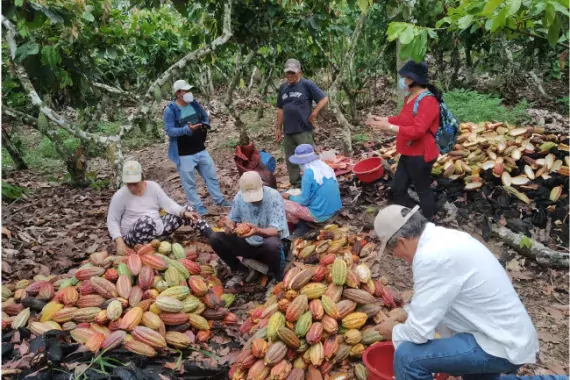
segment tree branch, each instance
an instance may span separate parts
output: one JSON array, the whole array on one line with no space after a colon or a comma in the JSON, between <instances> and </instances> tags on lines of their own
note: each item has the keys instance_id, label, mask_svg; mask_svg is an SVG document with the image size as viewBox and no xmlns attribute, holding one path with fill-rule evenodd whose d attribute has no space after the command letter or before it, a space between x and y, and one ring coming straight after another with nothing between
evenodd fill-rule
<instances>
[{"instance_id":1,"label":"tree branch","mask_svg":"<svg viewBox=\"0 0 570 380\"><path fill-rule=\"evenodd\" d=\"M133 97L135 95L131 93L123 90L119 88L107 85L102 83L96 82L92 82L92 85L97 88L101 89L109 93L117 95Z\"/></svg>"},{"instance_id":2,"label":"tree branch","mask_svg":"<svg viewBox=\"0 0 570 380\"><path fill-rule=\"evenodd\" d=\"M509 27L506 27L506 29L508 29L514 32L521 33L519 34L525 35L529 37L538 38L543 40L547 39L547 38L533 33L522 30ZM561 46L567 49L570 49L570 45L562 43L563 42L556 42L556 44Z\"/></svg>"},{"instance_id":3,"label":"tree branch","mask_svg":"<svg viewBox=\"0 0 570 380\"><path fill-rule=\"evenodd\" d=\"M345 72L344 67L350 66L350 62L354 60L355 50L357 41L360 35L367 17L366 13L362 13L357 23L354 31L349 42L349 44L341 65L339 73L329 89L329 103L334 114L342 128L342 138L344 154L348 155L352 152L351 129L353 128L342 112L336 98L339 84L341 84L344 79Z\"/></svg>"}]
</instances>

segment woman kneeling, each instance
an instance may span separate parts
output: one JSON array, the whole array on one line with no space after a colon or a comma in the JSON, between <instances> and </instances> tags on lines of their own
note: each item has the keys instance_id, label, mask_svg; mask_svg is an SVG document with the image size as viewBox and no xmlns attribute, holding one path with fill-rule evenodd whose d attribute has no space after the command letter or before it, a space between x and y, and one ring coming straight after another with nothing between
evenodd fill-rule
<instances>
[{"instance_id":1,"label":"woman kneeling","mask_svg":"<svg viewBox=\"0 0 570 380\"><path fill-rule=\"evenodd\" d=\"M186 224L191 226L202 234L207 235L210 228L206 222L200 219L190 206L181 206L165 194L162 188L156 182L144 180L141 165L136 161L129 161L124 164L122 181L125 185L114 194L109 207L107 219L108 230L111 237L115 242L118 255L125 255L127 246L132 247L138 244L146 244L158 237L170 235L181 226ZM161 217L159 213L160 209L166 210L166 214Z\"/></svg>"},{"instance_id":2,"label":"woman kneeling","mask_svg":"<svg viewBox=\"0 0 570 380\"><path fill-rule=\"evenodd\" d=\"M302 178L301 194L293 196L282 192L282 196L285 200L285 207L287 222L298 225L301 220L305 221L322 223L333 217L342 207L342 203L338 183L334 171L315 154L312 145L308 144L301 144L295 150L295 154L288 158L290 162L299 165L303 173Z\"/></svg>"}]
</instances>

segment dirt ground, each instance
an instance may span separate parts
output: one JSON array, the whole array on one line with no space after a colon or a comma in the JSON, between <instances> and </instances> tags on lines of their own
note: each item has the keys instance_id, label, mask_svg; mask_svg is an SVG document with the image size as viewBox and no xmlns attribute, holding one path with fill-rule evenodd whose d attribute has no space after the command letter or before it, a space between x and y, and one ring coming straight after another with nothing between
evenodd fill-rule
<instances>
[{"instance_id":1,"label":"dirt ground","mask_svg":"<svg viewBox=\"0 0 570 380\"><path fill-rule=\"evenodd\" d=\"M53 186L31 172L21 172L10 179L21 186L33 188L33 193L23 200L10 204L3 203L2 218L2 244L3 250L2 267L3 281L19 278L29 278L33 274L60 273L75 265L90 253L107 248L112 250L106 227L106 212L113 190L74 189L66 186ZM500 243L491 241L487 245L506 267L515 287L531 316L539 334L541 350L537 364L526 366L523 371L528 374L568 374L568 356L569 276L567 271L547 269L521 257ZM216 164L222 191L230 201L238 190L236 185L238 176L233 159L232 141L237 141L238 134L232 122L222 115L212 115L214 131L209 134L208 149ZM171 197L180 203L185 203L185 197L174 165L167 157L167 138L164 142L128 154L141 162L147 179L160 183ZM273 139L274 111L266 108L263 120L257 120L256 111L248 111L243 114L250 136L258 148L264 148L278 159L277 179L279 185L286 186L288 181L282 152ZM412 289L411 270L404 262L385 255L381 265L381 274L386 275L393 287L401 292ZM330 113L325 112L317 124L316 144L320 149L335 148L340 149L339 131ZM349 224L358 229L369 229L377 203L353 208L349 206L340 219L342 223ZM210 212L207 218L212 221L227 211L213 206L201 178L197 175L200 194ZM111 174L104 160L94 160L89 166L103 177ZM362 117L367 113L386 114L393 110L394 104L386 103L371 110L361 111ZM458 225L481 240L479 234L467 220L457 220ZM366 131L355 131L353 135L371 135ZM350 204L352 199L343 199L344 205Z\"/></svg>"}]
</instances>

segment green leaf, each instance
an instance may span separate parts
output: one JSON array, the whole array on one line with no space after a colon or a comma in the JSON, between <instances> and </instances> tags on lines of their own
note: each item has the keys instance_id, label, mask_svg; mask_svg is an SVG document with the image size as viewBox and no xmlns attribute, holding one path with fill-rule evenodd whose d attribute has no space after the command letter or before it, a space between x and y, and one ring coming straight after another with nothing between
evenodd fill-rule
<instances>
[{"instance_id":1,"label":"green leaf","mask_svg":"<svg viewBox=\"0 0 570 380\"><path fill-rule=\"evenodd\" d=\"M482 12L481 11L481 15L486 16L491 16L499 5L504 1L502 0L489 0L486 4Z\"/></svg>"},{"instance_id":2,"label":"green leaf","mask_svg":"<svg viewBox=\"0 0 570 380\"><path fill-rule=\"evenodd\" d=\"M399 41L404 45L409 44L413 39L414 41L414 26L412 25L408 25L406 29L400 34Z\"/></svg>"},{"instance_id":3,"label":"green leaf","mask_svg":"<svg viewBox=\"0 0 570 380\"><path fill-rule=\"evenodd\" d=\"M493 20L493 23L491 28L491 32L494 32L504 27L506 23L506 17L507 9L505 6Z\"/></svg>"},{"instance_id":4,"label":"green leaf","mask_svg":"<svg viewBox=\"0 0 570 380\"><path fill-rule=\"evenodd\" d=\"M23 6L23 0L15 0L14 2L15 6L19 7Z\"/></svg>"},{"instance_id":5,"label":"green leaf","mask_svg":"<svg viewBox=\"0 0 570 380\"><path fill-rule=\"evenodd\" d=\"M457 23L458 27L463 30L470 26L473 21L474 17L473 15L467 15L462 17L457 21Z\"/></svg>"},{"instance_id":6,"label":"green leaf","mask_svg":"<svg viewBox=\"0 0 570 380\"><path fill-rule=\"evenodd\" d=\"M358 5L362 13L366 13L366 12L368 9L369 5L369 1L367 0L358 0Z\"/></svg>"},{"instance_id":7,"label":"green leaf","mask_svg":"<svg viewBox=\"0 0 570 380\"><path fill-rule=\"evenodd\" d=\"M59 53L55 47L53 46L44 46L42 49L42 63L51 67L56 67L61 61L61 57Z\"/></svg>"},{"instance_id":8,"label":"green leaf","mask_svg":"<svg viewBox=\"0 0 570 380\"><path fill-rule=\"evenodd\" d=\"M525 236L524 235L519 244L520 248L524 248L531 249L533 246L533 242L529 237Z\"/></svg>"},{"instance_id":9,"label":"green leaf","mask_svg":"<svg viewBox=\"0 0 570 380\"><path fill-rule=\"evenodd\" d=\"M548 32L548 36L547 36L549 44L553 47L555 46L559 38L560 32L560 22L558 17L556 17L554 21L550 26Z\"/></svg>"},{"instance_id":10,"label":"green leaf","mask_svg":"<svg viewBox=\"0 0 570 380\"><path fill-rule=\"evenodd\" d=\"M108 58L115 59L117 58L117 50L113 47L108 47L106 50L106 55Z\"/></svg>"},{"instance_id":11,"label":"green leaf","mask_svg":"<svg viewBox=\"0 0 570 380\"><path fill-rule=\"evenodd\" d=\"M93 22L95 19L93 15L89 12L87 10L83 12L82 17L84 19L88 21Z\"/></svg>"},{"instance_id":12,"label":"green leaf","mask_svg":"<svg viewBox=\"0 0 570 380\"><path fill-rule=\"evenodd\" d=\"M507 0L506 3L507 14L506 16L508 17L513 15L517 13L521 6L521 4L522 0Z\"/></svg>"},{"instance_id":13,"label":"green leaf","mask_svg":"<svg viewBox=\"0 0 570 380\"><path fill-rule=\"evenodd\" d=\"M437 39L438 37L437 33L432 29L427 29L429 37L433 39Z\"/></svg>"},{"instance_id":14,"label":"green leaf","mask_svg":"<svg viewBox=\"0 0 570 380\"><path fill-rule=\"evenodd\" d=\"M33 41L29 41L17 47L16 52L16 56L15 58L17 62L19 62L23 61L26 57L31 55L35 55L39 53L39 45Z\"/></svg>"},{"instance_id":15,"label":"green leaf","mask_svg":"<svg viewBox=\"0 0 570 380\"><path fill-rule=\"evenodd\" d=\"M447 24L451 24L452 20L450 17L444 17L436 22L436 28L440 28L442 25Z\"/></svg>"},{"instance_id":16,"label":"green leaf","mask_svg":"<svg viewBox=\"0 0 570 380\"><path fill-rule=\"evenodd\" d=\"M570 17L570 13L568 9L569 8L567 8L555 1L553 1L550 3L556 11L568 17Z\"/></svg>"},{"instance_id":17,"label":"green leaf","mask_svg":"<svg viewBox=\"0 0 570 380\"><path fill-rule=\"evenodd\" d=\"M388 41L394 41L395 39L399 38L400 34L408 27L408 23L398 22L391 22L388 27L387 31L388 37Z\"/></svg>"},{"instance_id":18,"label":"green leaf","mask_svg":"<svg viewBox=\"0 0 570 380\"><path fill-rule=\"evenodd\" d=\"M550 2L545 9L545 13L543 19L543 25L544 27L548 27L554 22L555 16L555 11L554 6Z\"/></svg>"},{"instance_id":19,"label":"green leaf","mask_svg":"<svg viewBox=\"0 0 570 380\"><path fill-rule=\"evenodd\" d=\"M531 9L530 15L534 17L542 13L543 13L546 8L547 4L546 3L541 1L541 2L534 4L532 8Z\"/></svg>"},{"instance_id":20,"label":"green leaf","mask_svg":"<svg viewBox=\"0 0 570 380\"><path fill-rule=\"evenodd\" d=\"M243 79L244 78L240 79L239 88L241 89L245 88L245 83Z\"/></svg>"}]
</instances>

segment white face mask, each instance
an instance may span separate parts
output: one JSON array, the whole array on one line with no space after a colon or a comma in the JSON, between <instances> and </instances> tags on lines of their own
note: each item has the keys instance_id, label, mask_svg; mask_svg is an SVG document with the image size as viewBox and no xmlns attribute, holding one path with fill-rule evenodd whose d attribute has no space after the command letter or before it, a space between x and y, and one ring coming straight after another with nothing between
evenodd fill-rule
<instances>
[{"instance_id":1,"label":"white face mask","mask_svg":"<svg viewBox=\"0 0 570 380\"><path fill-rule=\"evenodd\" d=\"M193 95L191 92L188 92L183 95L183 101L187 103L191 103L194 100Z\"/></svg>"}]
</instances>

